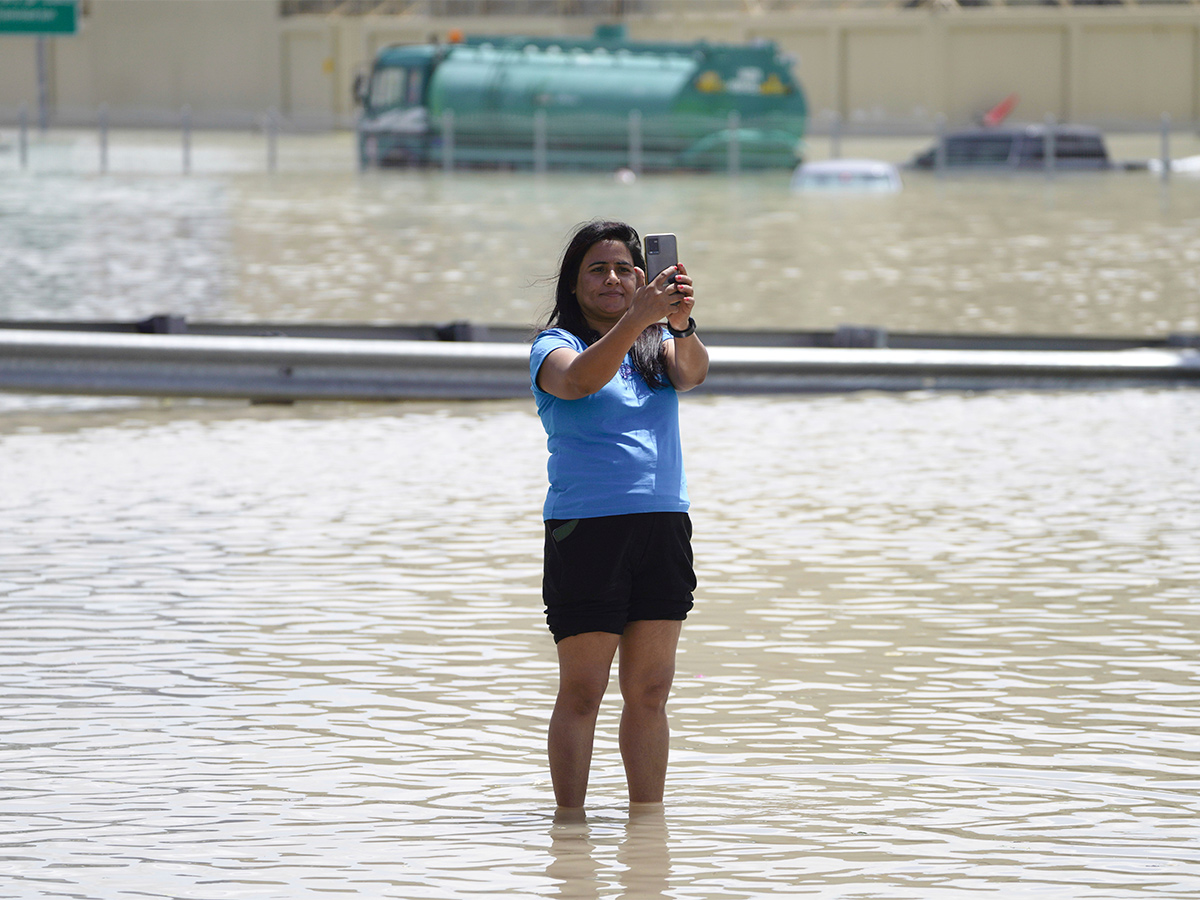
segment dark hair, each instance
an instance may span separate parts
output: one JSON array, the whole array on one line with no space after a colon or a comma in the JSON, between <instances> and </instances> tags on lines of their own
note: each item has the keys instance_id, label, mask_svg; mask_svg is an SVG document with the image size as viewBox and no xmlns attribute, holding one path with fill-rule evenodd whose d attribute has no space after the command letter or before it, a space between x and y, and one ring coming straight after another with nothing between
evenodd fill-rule
<instances>
[{"instance_id":1,"label":"dark hair","mask_svg":"<svg viewBox=\"0 0 1200 900\"><path fill-rule=\"evenodd\" d=\"M602 220L595 220L578 226L563 253L555 288L555 304L544 327L560 327L577 336L589 346L602 336L589 326L578 301L575 290L584 257L592 246L602 241L615 241L621 243L628 249L634 265L645 271L646 267L640 237L635 229L623 222ZM642 331L629 352L634 370L655 390L666 385L667 379L661 327L655 323Z\"/></svg>"}]
</instances>

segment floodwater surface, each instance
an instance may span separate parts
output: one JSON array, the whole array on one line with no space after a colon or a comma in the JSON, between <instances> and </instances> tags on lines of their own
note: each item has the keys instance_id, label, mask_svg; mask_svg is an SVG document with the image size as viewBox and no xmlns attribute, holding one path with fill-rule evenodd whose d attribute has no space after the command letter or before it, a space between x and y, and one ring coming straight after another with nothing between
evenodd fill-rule
<instances>
[{"instance_id":1,"label":"floodwater surface","mask_svg":"<svg viewBox=\"0 0 1200 900\"><path fill-rule=\"evenodd\" d=\"M603 710L586 821L556 821L542 746L556 679L552 643L542 624L539 590L544 438L529 404L174 408L47 415L0 438L0 547L3 829L5 896L98 898L263 896L744 898L770 896L955 898L970 895L1079 897L1192 896L1200 889L1200 555L1199 396L1183 391L1102 394L868 395L834 398L696 398L683 403L701 587L682 644L672 712L674 745L665 810L629 813L615 740L617 698Z\"/></svg>"},{"instance_id":2,"label":"floodwater surface","mask_svg":"<svg viewBox=\"0 0 1200 900\"><path fill-rule=\"evenodd\" d=\"M557 669L539 595L545 438L530 402L276 405L0 395L0 897L88 900L361 897L450 900L467 897L740 900L769 896L949 900L967 897L1186 898L1200 891L1200 394L1186 390L683 398L681 409L700 587L679 648L667 803L630 810L616 744L617 692L603 707L586 815L556 816L543 752ZM662 177L622 186L605 179L426 173L358 174L327 164L257 173L259 146L206 147L198 136L194 175L171 174L160 150L136 157L114 145L111 175L97 175L81 142L40 147L30 171L0 174L0 318L133 318L166 311L199 319L531 322L543 307L553 260L571 224L599 213L629 216L644 230L676 230L698 281L700 325L827 328L848 321L897 329L1145 334L1197 329L1198 184L1178 179L1164 192L1142 172L1083 179L912 179L896 198L791 197L774 177Z\"/></svg>"},{"instance_id":3,"label":"floodwater surface","mask_svg":"<svg viewBox=\"0 0 1200 900\"><path fill-rule=\"evenodd\" d=\"M193 175L167 175L178 161L164 136L114 135L109 175L95 175L91 135L32 148L30 170L0 170L0 318L133 319L167 312L199 320L530 324L545 317L559 254L574 224L598 216L626 218L643 232L677 232L681 258L697 280L697 322L727 328L826 329L849 323L913 331L1153 336L1200 331L1200 178L1177 176L1165 187L1147 172L947 177L908 171L898 195L799 195L789 191L789 173L648 176L628 185L599 174L402 171L356 173L348 136L297 138L279 149L279 171L264 174L262 152L243 138L197 136ZM847 144L843 151L903 161L924 141L878 140ZM1152 155L1156 142L1126 138L1120 157ZM1177 138L1175 154L1200 153L1200 137Z\"/></svg>"}]
</instances>

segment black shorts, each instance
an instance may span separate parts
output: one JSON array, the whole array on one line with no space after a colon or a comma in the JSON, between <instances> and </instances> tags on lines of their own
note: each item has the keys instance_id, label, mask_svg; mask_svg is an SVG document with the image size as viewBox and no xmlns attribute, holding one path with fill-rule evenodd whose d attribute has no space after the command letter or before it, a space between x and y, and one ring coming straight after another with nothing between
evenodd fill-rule
<instances>
[{"instance_id":1,"label":"black shorts","mask_svg":"<svg viewBox=\"0 0 1200 900\"><path fill-rule=\"evenodd\" d=\"M683 620L691 609L696 586L691 545L692 527L688 513L648 513L546 521L543 590L548 625L557 642L572 635L597 631L622 634L628 622L642 620Z\"/></svg>"}]
</instances>

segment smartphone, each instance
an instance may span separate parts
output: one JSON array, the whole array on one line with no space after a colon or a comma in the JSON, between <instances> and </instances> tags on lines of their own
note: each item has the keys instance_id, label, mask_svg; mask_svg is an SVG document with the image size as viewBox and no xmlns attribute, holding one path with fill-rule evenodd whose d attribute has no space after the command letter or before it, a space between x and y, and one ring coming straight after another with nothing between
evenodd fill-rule
<instances>
[{"instance_id":1,"label":"smartphone","mask_svg":"<svg viewBox=\"0 0 1200 900\"><path fill-rule=\"evenodd\" d=\"M647 269L647 284L663 271L678 264L678 256L676 235L671 233L645 235L644 246ZM668 283L674 283L672 278Z\"/></svg>"}]
</instances>

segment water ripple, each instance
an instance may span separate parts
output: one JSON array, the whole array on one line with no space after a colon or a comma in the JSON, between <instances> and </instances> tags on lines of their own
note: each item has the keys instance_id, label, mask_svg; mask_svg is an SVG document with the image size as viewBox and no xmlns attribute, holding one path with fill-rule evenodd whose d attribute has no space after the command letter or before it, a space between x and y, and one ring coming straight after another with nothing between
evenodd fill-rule
<instances>
[{"instance_id":1,"label":"water ripple","mask_svg":"<svg viewBox=\"0 0 1200 900\"><path fill-rule=\"evenodd\" d=\"M614 700L602 709L590 811L577 821L554 818L542 747L556 669L538 598L545 439L527 403L138 408L54 413L0 433L0 681L4 689L0 777L4 896L89 898L360 895L397 898L520 897L960 897L968 893L1078 897L1190 896L1200 889L1200 631L1196 395L1181 391L1104 393L690 399L683 405L702 592L683 635L673 708L674 750L666 813L625 809Z\"/></svg>"}]
</instances>

